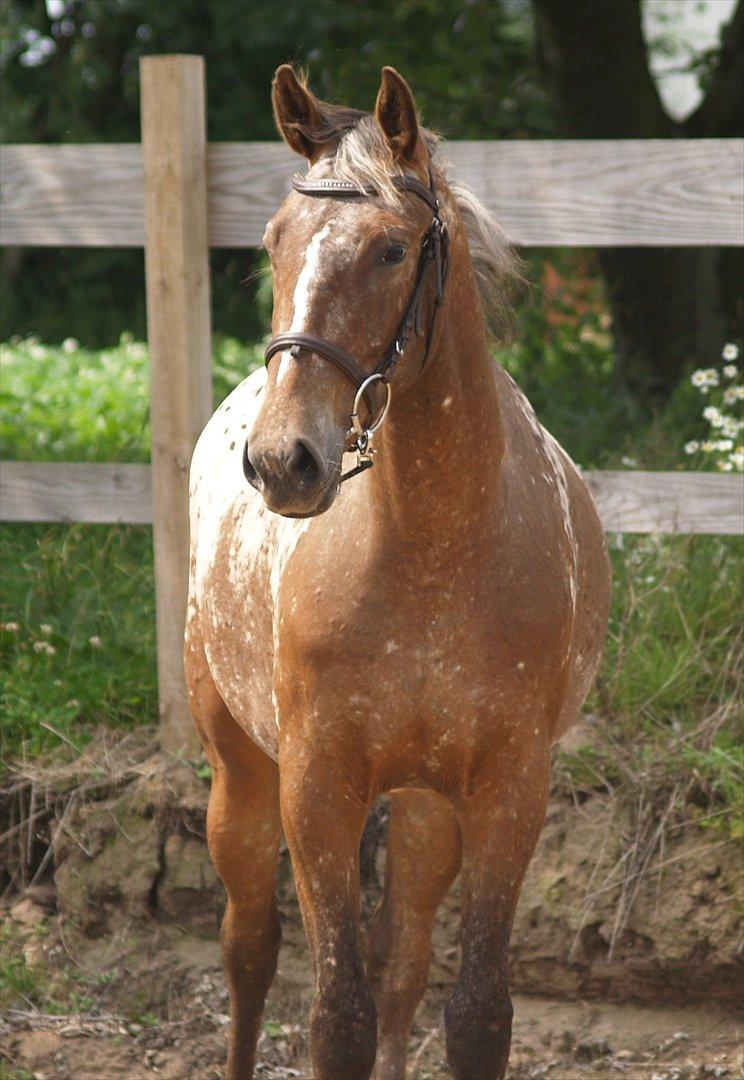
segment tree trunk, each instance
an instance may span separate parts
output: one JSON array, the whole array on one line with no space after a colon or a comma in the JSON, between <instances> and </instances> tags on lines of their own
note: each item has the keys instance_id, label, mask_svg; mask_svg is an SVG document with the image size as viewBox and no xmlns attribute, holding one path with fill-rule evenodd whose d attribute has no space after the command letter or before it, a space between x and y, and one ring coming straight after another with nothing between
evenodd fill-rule
<instances>
[{"instance_id":1,"label":"tree trunk","mask_svg":"<svg viewBox=\"0 0 744 1080\"><path fill-rule=\"evenodd\" d=\"M738 134L742 123L739 106L744 54L742 0L724 35L719 64L714 70L703 104L684 126L674 123L664 110L649 69L641 23L640 0L533 0L539 62L560 123L568 136L580 138L671 138L689 135L722 136ZM734 282L741 265L741 250L709 248L601 248L599 256L612 307L619 372L636 390L662 397L674 387L685 367L713 363L741 319L741 302Z\"/></svg>"}]
</instances>

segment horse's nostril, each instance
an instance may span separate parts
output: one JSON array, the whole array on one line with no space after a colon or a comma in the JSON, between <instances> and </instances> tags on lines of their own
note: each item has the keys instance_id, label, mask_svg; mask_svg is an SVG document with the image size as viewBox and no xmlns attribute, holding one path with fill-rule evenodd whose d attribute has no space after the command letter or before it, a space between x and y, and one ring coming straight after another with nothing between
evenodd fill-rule
<instances>
[{"instance_id":1,"label":"horse's nostril","mask_svg":"<svg viewBox=\"0 0 744 1080\"><path fill-rule=\"evenodd\" d=\"M321 476L321 467L318 458L311 448L302 440L297 440L288 457L286 463L286 470L289 477L300 486L311 487L318 483Z\"/></svg>"},{"instance_id":2,"label":"horse's nostril","mask_svg":"<svg viewBox=\"0 0 744 1080\"><path fill-rule=\"evenodd\" d=\"M256 485L258 481L258 473L249 456L248 443L246 439L243 450L242 465L244 474L249 483L253 485Z\"/></svg>"}]
</instances>

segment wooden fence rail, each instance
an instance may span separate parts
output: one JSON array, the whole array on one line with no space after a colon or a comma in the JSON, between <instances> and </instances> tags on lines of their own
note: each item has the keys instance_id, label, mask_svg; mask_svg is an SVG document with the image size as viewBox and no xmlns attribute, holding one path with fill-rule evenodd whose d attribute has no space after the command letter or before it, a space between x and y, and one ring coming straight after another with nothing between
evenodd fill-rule
<instances>
[{"instance_id":1,"label":"wooden fence rail","mask_svg":"<svg viewBox=\"0 0 744 1080\"><path fill-rule=\"evenodd\" d=\"M596 500L605 529L609 532L740 534L744 523L744 482L741 475L681 472L585 471L584 475ZM19 522L151 523L154 519L150 466L142 464L100 464L8 462L0 465L0 519Z\"/></svg>"},{"instance_id":2,"label":"wooden fence rail","mask_svg":"<svg viewBox=\"0 0 744 1080\"><path fill-rule=\"evenodd\" d=\"M446 154L456 175L472 186L515 243L527 246L740 246L744 241L742 210L743 143L738 139L577 141L462 141L447 143ZM142 148L138 145L4 146L0 155L0 240L4 245L138 247L145 242ZM289 190L289 176L304 165L282 143L211 143L206 149L209 237L211 247L248 247L260 244L265 224Z\"/></svg>"},{"instance_id":3,"label":"wooden fence rail","mask_svg":"<svg viewBox=\"0 0 744 1080\"><path fill-rule=\"evenodd\" d=\"M154 532L161 739L167 750L188 751L196 746L187 712L181 657L188 559L187 479L189 458L199 431L211 412L210 313L208 247L247 247L259 245L265 224L287 192L289 178L299 160L280 143L205 143L204 59L176 55L141 60L143 144L0 147L0 242L8 246L145 247L151 376L152 465L5 462L0 471L0 516L6 521L63 521L153 523ZM454 172L477 192L514 242L527 246L736 246L744 243L744 140L676 140L452 142L445 148ZM607 531L741 533L744 529L744 484L740 476L692 473L587 472Z\"/></svg>"}]
</instances>

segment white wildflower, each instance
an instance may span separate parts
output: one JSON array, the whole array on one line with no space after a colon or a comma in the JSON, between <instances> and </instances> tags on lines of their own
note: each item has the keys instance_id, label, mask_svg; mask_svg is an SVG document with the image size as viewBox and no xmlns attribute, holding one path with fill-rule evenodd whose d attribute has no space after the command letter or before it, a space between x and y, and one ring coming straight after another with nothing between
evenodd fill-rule
<instances>
[{"instance_id":1,"label":"white wildflower","mask_svg":"<svg viewBox=\"0 0 744 1080\"><path fill-rule=\"evenodd\" d=\"M734 379L738 374L738 367L734 364L728 364L723 367L723 373L726 378L730 379Z\"/></svg>"},{"instance_id":2,"label":"white wildflower","mask_svg":"<svg viewBox=\"0 0 744 1080\"><path fill-rule=\"evenodd\" d=\"M9 633L13 634L18 633L20 627L18 623L13 621L2 623L2 629Z\"/></svg>"},{"instance_id":3,"label":"white wildflower","mask_svg":"<svg viewBox=\"0 0 744 1080\"><path fill-rule=\"evenodd\" d=\"M722 358L727 361L734 361L738 359L739 353L737 345L733 343L726 343L722 351Z\"/></svg>"},{"instance_id":4,"label":"white wildflower","mask_svg":"<svg viewBox=\"0 0 744 1080\"><path fill-rule=\"evenodd\" d=\"M34 651L38 653L42 652L46 650L47 643L43 641L35 641L32 646Z\"/></svg>"},{"instance_id":5,"label":"white wildflower","mask_svg":"<svg viewBox=\"0 0 744 1080\"><path fill-rule=\"evenodd\" d=\"M718 470L728 472L733 470L733 464L729 461L719 460L717 464Z\"/></svg>"},{"instance_id":6,"label":"white wildflower","mask_svg":"<svg viewBox=\"0 0 744 1080\"><path fill-rule=\"evenodd\" d=\"M742 422L733 417L725 415L722 418L721 432L725 437L735 439L744 426Z\"/></svg>"},{"instance_id":7,"label":"white wildflower","mask_svg":"<svg viewBox=\"0 0 744 1080\"><path fill-rule=\"evenodd\" d=\"M79 342L75 338L69 337L64 340L62 344L62 348L64 352L69 353L76 352L79 348Z\"/></svg>"},{"instance_id":8,"label":"white wildflower","mask_svg":"<svg viewBox=\"0 0 744 1080\"><path fill-rule=\"evenodd\" d=\"M45 642L43 644L45 653L50 656L56 654L56 648L49 643Z\"/></svg>"},{"instance_id":9,"label":"white wildflower","mask_svg":"<svg viewBox=\"0 0 744 1080\"><path fill-rule=\"evenodd\" d=\"M91 647L96 648L100 648L102 644L101 638L96 635L91 635L88 640Z\"/></svg>"},{"instance_id":10,"label":"white wildflower","mask_svg":"<svg viewBox=\"0 0 744 1080\"><path fill-rule=\"evenodd\" d=\"M699 369L692 374L691 379L692 384L700 390L702 394L707 395L710 388L718 386L719 382L718 372L712 368L707 369Z\"/></svg>"},{"instance_id":11,"label":"white wildflower","mask_svg":"<svg viewBox=\"0 0 744 1080\"><path fill-rule=\"evenodd\" d=\"M637 467L637 461L635 458L628 456L623 456L621 459L621 463L624 467L633 469Z\"/></svg>"},{"instance_id":12,"label":"white wildflower","mask_svg":"<svg viewBox=\"0 0 744 1080\"><path fill-rule=\"evenodd\" d=\"M46 636L50 635L53 631L53 627L48 623L44 623L40 625L41 633Z\"/></svg>"},{"instance_id":13,"label":"white wildflower","mask_svg":"<svg viewBox=\"0 0 744 1080\"><path fill-rule=\"evenodd\" d=\"M684 452L688 455L692 455L696 453L700 450L700 444L698 440L690 440L685 444L684 448Z\"/></svg>"},{"instance_id":14,"label":"white wildflower","mask_svg":"<svg viewBox=\"0 0 744 1080\"><path fill-rule=\"evenodd\" d=\"M80 701L74 698L67 701L67 706L73 708L80 708Z\"/></svg>"},{"instance_id":15,"label":"white wildflower","mask_svg":"<svg viewBox=\"0 0 744 1080\"><path fill-rule=\"evenodd\" d=\"M719 428L723 426L724 418L719 410L716 406L710 405L703 410L702 416L715 428Z\"/></svg>"},{"instance_id":16,"label":"white wildflower","mask_svg":"<svg viewBox=\"0 0 744 1080\"><path fill-rule=\"evenodd\" d=\"M733 453L729 455L729 460L735 469L740 472L744 471L744 448L737 448Z\"/></svg>"},{"instance_id":17,"label":"white wildflower","mask_svg":"<svg viewBox=\"0 0 744 1080\"><path fill-rule=\"evenodd\" d=\"M740 385L726 387L723 393L723 402L728 405L734 404L738 401L744 400L744 386Z\"/></svg>"},{"instance_id":18,"label":"white wildflower","mask_svg":"<svg viewBox=\"0 0 744 1080\"><path fill-rule=\"evenodd\" d=\"M710 440L702 441L701 448L704 453L711 453L716 451L716 442Z\"/></svg>"}]
</instances>

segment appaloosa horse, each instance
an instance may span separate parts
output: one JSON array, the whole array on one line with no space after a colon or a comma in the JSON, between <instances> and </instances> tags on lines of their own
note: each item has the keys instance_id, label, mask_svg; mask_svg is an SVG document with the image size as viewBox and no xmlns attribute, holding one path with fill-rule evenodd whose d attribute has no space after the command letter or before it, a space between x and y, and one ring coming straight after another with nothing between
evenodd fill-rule
<instances>
[{"instance_id":1,"label":"appaloosa horse","mask_svg":"<svg viewBox=\"0 0 744 1080\"><path fill-rule=\"evenodd\" d=\"M266 369L249 376L220 406L199 440L192 463L191 578L185 653L191 708L213 772L207 832L212 857L228 893L221 943L231 997L230 1079L250 1077L265 994L274 974L280 935L274 886L281 830L286 834L316 976L310 1028L314 1075L329 1080L404 1077L408 1031L427 979L433 918L441 899L462 866L462 966L445 1014L447 1058L459 1080L503 1077L508 1062L512 1013L507 983L507 944L520 885L544 821L551 745L575 717L597 667L607 623L609 572L603 534L590 494L568 457L538 422L526 398L488 352L486 323L498 312L512 265L504 238L473 195L447 177L432 136L419 127L411 91L396 71L385 67L374 114L321 103L286 65L276 75L272 98L281 135L310 165L265 231L265 244L273 265L275 306ZM383 901L372 922L370 956L364 964L359 943L359 847L367 813L382 792L390 794L391 814ZM351 450L358 464L342 485L342 458ZM370 432L378 426L373 469Z\"/></svg>"}]
</instances>

